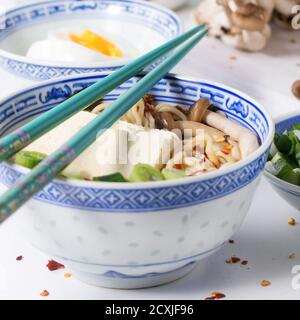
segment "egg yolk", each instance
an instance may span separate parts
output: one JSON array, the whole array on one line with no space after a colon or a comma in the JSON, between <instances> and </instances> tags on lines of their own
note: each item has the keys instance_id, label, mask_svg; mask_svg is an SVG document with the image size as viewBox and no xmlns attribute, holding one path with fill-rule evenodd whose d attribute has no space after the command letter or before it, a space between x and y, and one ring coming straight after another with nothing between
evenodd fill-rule
<instances>
[{"instance_id":1,"label":"egg yolk","mask_svg":"<svg viewBox=\"0 0 300 320\"><path fill-rule=\"evenodd\" d=\"M116 58L123 57L123 54L121 50L113 43L104 37L97 34L89 30L85 30L82 34L78 35L79 34L70 34L69 36L70 40L78 44L108 56Z\"/></svg>"}]
</instances>

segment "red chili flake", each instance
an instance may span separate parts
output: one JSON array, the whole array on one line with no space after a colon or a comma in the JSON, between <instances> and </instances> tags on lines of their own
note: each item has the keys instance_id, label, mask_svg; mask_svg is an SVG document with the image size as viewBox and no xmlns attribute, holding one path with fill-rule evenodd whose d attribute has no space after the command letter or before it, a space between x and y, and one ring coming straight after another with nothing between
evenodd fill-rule
<instances>
[{"instance_id":1,"label":"red chili flake","mask_svg":"<svg viewBox=\"0 0 300 320\"><path fill-rule=\"evenodd\" d=\"M247 260L243 260L241 263L241 265L245 266L248 265L248 261Z\"/></svg>"},{"instance_id":2,"label":"red chili flake","mask_svg":"<svg viewBox=\"0 0 300 320\"><path fill-rule=\"evenodd\" d=\"M206 297L205 300L215 300L215 297L209 296L211 297Z\"/></svg>"},{"instance_id":3,"label":"red chili flake","mask_svg":"<svg viewBox=\"0 0 300 320\"><path fill-rule=\"evenodd\" d=\"M267 287L271 285L271 282L267 280L262 280L264 281L261 281L260 285L263 287Z\"/></svg>"},{"instance_id":4,"label":"red chili flake","mask_svg":"<svg viewBox=\"0 0 300 320\"><path fill-rule=\"evenodd\" d=\"M231 154L230 153L228 150L224 149L222 151L223 154L227 155Z\"/></svg>"},{"instance_id":5,"label":"red chili flake","mask_svg":"<svg viewBox=\"0 0 300 320\"><path fill-rule=\"evenodd\" d=\"M23 256L18 256L17 258L16 256L16 261L20 261L23 260Z\"/></svg>"},{"instance_id":6,"label":"red chili flake","mask_svg":"<svg viewBox=\"0 0 300 320\"><path fill-rule=\"evenodd\" d=\"M184 169L184 164L174 164L173 168L175 169L182 170Z\"/></svg>"},{"instance_id":7,"label":"red chili flake","mask_svg":"<svg viewBox=\"0 0 300 320\"><path fill-rule=\"evenodd\" d=\"M59 269L64 269L65 267L64 265L57 262L53 260L49 260L47 266L47 267L49 270L50 271L55 271Z\"/></svg>"},{"instance_id":8,"label":"red chili flake","mask_svg":"<svg viewBox=\"0 0 300 320\"><path fill-rule=\"evenodd\" d=\"M230 245L231 244L234 244L236 242L233 240L229 240Z\"/></svg>"},{"instance_id":9,"label":"red chili flake","mask_svg":"<svg viewBox=\"0 0 300 320\"><path fill-rule=\"evenodd\" d=\"M240 262L241 259L237 257L232 257L231 259L232 263L236 263Z\"/></svg>"},{"instance_id":10,"label":"red chili flake","mask_svg":"<svg viewBox=\"0 0 300 320\"><path fill-rule=\"evenodd\" d=\"M228 264L235 264L241 261L241 259L237 257L233 256L232 257L226 260L225 262Z\"/></svg>"},{"instance_id":11,"label":"red chili flake","mask_svg":"<svg viewBox=\"0 0 300 320\"><path fill-rule=\"evenodd\" d=\"M222 299L226 297L226 295L222 293L216 293L215 295L215 299Z\"/></svg>"},{"instance_id":12,"label":"red chili flake","mask_svg":"<svg viewBox=\"0 0 300 320\"><path fill-rule=\"evenodd\" d=\"M220 292L215 291L217 292L212 292L211 296L206 298L205 300L218 300L222 299L226 297L226 295Z\"/></svg>"},{"instance_id":13,"label":"red chili flake","mask_svg":"<svg viewBox=\"0 0 300 320\"><path fill-rule=\"evenodd\" d=\"M40 296L45 297L49 296L50 294L47 290L43 290L40 294Z\"/></svg>"}]
</instances>

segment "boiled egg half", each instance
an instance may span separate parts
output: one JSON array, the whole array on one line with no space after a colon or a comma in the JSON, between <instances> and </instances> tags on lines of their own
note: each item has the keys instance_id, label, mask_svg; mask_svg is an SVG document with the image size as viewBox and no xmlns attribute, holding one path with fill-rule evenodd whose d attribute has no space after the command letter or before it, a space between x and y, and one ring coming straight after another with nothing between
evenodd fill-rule
<instances>
[{"instance_id":1,"label":"boiled egg half","mask_svg":"<svg viewBox=\"0 0 300 320\"><path fill-rule=\"evenodd\" d=\"M90 29L87 28L76 32L69 30L63 30L53 31L48 33L47 39L35 42L30 47L26 56L30 58L52 61L75 62L93 62L124 58L133 58L139 55L139 53L137 49L122 38L116 35L100 34Z\"/></svg>"}]
</instances>

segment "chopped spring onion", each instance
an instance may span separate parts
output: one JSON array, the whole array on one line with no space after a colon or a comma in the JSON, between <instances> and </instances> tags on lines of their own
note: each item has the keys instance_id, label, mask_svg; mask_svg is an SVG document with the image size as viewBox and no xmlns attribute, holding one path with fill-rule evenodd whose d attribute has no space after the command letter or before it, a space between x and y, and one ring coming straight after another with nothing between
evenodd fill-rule
<instances>
[{"instance_id":1,"label":"chopped spring onion","mask_svg":"<svg viewBox=\"0 0 300 320\"><path fill-rule=\"evenodd\" d=\"M135 165L130 175L129 180L129 181L134 182L140 182L155 181L164 180L164 177L161 172L157 169L147 164L140 164L142 163Z\"/></svg>"},{"instance_id":2,"label":"chopped spring onion","mask_svg":"<svg viewBox=\"0 0 300 320\"><path fill-rule=\"evenodd\" d=\"M291 140L290 139L287 135L282 135L278 137L276 143L275 141L276 148L277 146L278 151L284 154L288 154L290 152L293 145Z\"/></svg>"},{"instance_id":3,"label":"chopped spring onion","mask_svg":"<svg viewBox=\"0 0 300 320\"><path fill-rule=\"evenodd\" d=\"M277 177L283 180L292 184L300 186L300 124L295 124L291 131L286 131L282 134L276 134L272 145L270 151L269 157L269 161L266 166L266 170Z\"/></svg>"},{"instance_id":4,"label":"chopped spring onion","mask_svg":"<svg viewBox=\"0 0 300 320\"><path fill-rule=\"evenodd\" d=\"M163 175L166 180L170 180L175 179L182 178L186 177L185 171L184 170L170 169L163 169L162 172Z\"/></svg>"},{"instance_id":5,"label":"chopped spring onion","mask_svg":"<svg viewBox=\"0 0 300 320\"><path fill-rule=\"evenodd\" d=\"M16 154L14 161L17 164L30 169L34 168L36 166L48 156L42 153L30 151L21 151Z\"/></svg>"},{"instance_id":6,"label":"chopped spring onion","mask_svg":"<svg viewBox=\"0 0 300 320\"><path fill-rule=\"evenodd\" d=\"M292 165L288 162L287 158L282 154L281 153L277 153L273 158L271 161L272 164L274 168L275 175L279 178L281 178L288 173L288 172L293 170L294 169Z\"/></svg>"},{"instance_id":7,"label":"chopped spring onion","mask_svg":"<svg viewBox=\"0 0 300 320\"><path fill-rule=\"evenodd\" d=\"M284 175L283 175L281 179L285 181L296 185L300 185L300 169L298 168L288 172Z\"/></svg>"},{"instance_id":8,"label":"chopped spring onion","mask_svg":"<svg viewBox=\"0 0 300 320\"><path fill-rule=\"evenodd\" d=\"M128 182L121 173L115 173L113 174L99 177L95 177L94 176L93 181L104 182Z\"/></svg>"},{"instance_id":9,"label":"chopped spring onion","mask_svg":"<svg viewBox=\"0 0 300 320\"><path fill-rule=\"evenodd\" d=\"M84 178L78 175L71 175L65 174L63 171L60 176L64 178L70 179L81 180L85 180Z\"/></svg>"},{"instance_id":10,"label":"chopped spring onion","mask_svg":"<svg viewBox=\"0 0 300 320\"><path fill-rule=\"evenodd\" d=\"M293 126L293 130L300 130L300 124L296 124L294 125Z\"/></svg>"}]
</instances>

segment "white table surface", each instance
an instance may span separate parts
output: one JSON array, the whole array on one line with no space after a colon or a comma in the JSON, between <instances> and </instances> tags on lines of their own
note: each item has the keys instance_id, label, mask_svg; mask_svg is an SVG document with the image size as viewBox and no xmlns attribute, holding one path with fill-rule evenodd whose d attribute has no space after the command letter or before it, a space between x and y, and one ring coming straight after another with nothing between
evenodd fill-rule
<instances>
[{"instance_id":1,"label":"white table surface","mask_svg":"<svg viewBox=\"0 0 300 320\"><path fill-rule=\"evenodd\" d=\"M151 289L127 291L98 288L89 286L73 278L65 279L64 274L69 270L48 271L46 266L49 257L31 247L19 234L16 228L16 221L22 210L0 227L0 299L150 299L191 299L200 300L210 295L213 290L225 293L227 299L300 299L300 290L292 289L292 268L300 262L300 214L277 196L265 180L263 179L259 187L248 215L242 227L234 238L236 244L229 244L197 266L195 270L186 277L168 285ZM174 71L187 75L214 80L239 88L260 101L266 106L274 117L300 107L300 102L291 95L291 85L296 79L300 79L300 32L288 32L276 29L276 33L267 49L263 52L254 54L244 53L226 47L215 39L205 39ZM0 70L0 81L1 85L0 98L31 83ZM187 27L194 25L192 14L191 6L178 11ZM249 261L248 266L226 264L225 260L234 255ZM289 217L295 217L299 222L295 227L287 224ZM38 294L45 289L51 293L47 298L43 298ZM271 281L270 287L260 287L261 280ZM288 259L289 253L295 253L295 260ZM18 255L25 257L22 261L15 261ZM236 56L237 60L229 60L230 55Z\"/></svg>"}]
</instances>

